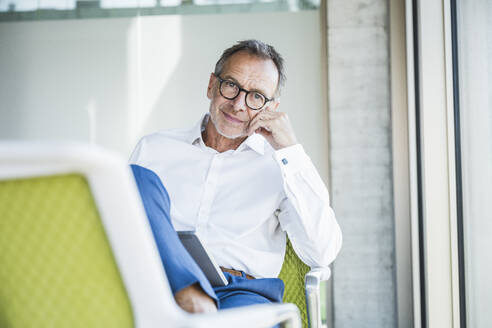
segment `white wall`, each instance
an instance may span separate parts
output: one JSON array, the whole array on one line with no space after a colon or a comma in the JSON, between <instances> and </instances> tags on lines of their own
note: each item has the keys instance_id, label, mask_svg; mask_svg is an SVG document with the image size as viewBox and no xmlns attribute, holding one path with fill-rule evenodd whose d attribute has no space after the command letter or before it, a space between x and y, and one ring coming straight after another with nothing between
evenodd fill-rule
<instances>
[{"instance_id":1,"label":"white wall","mask_svg":"<svg viewBox=\"0 0 492 328\"><path fill-rule=\"evenodd\" d=\"M208 107L206 91L209 75L222 51L237 40L248 38L257 38L272 44L284 55L287 63L287 84L283 93L280 109L289 114L299 138L321 171L322 176L327 177L327 126L326 109L322 107L324 94L320 86L322 77L321 34L318 11L305 11L297 13L271 13L170 16L149 16L137 18L126 18L0 23L0 138L75 140L93 142L114 150L127 157L141 135L165 128L191 126Z\"/></svg>"}]
</instances>

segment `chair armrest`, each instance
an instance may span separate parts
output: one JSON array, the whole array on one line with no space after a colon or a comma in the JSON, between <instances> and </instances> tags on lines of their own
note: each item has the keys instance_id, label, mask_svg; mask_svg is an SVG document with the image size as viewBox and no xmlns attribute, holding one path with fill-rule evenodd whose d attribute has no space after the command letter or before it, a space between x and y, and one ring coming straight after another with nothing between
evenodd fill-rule
<instances>
[{"instance_id":1,"label":"chair armrest","mask_svg":"<svg viewBox=\"0 0 492 328\"><path fill-rule=\"evenodd\" d=\"M307 315L310 328L321 328L321 316L320 285L321 281L325 281L329 279L331 275L331 271L329 267L325 267L321 268L312 268L305 276L305 289L306 299Z\"/></svg>"},{"instance_id":2,"label":"chair armrest","mask_svg":"<svg viewBox=\"0 0 492 328\"><path fill-rule=\"evenodd\" d=\"M282 327L295 328L301 328L301 322L298 308L293 304L264 304L260 305L254 305L231 309L221 310L216 313L199 315L190 315L189 325L184 325L187 327L207 327L242 328L240 327L249 328L266 328L270 328L278 324L282 324Z\"/></svg>"}]
</instances>

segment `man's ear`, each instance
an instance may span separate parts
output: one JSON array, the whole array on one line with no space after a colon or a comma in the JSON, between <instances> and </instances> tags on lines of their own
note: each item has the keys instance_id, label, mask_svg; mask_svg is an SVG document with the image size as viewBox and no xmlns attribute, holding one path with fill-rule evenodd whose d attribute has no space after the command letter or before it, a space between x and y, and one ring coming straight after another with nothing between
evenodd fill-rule
<instances>
[{"instance_id":1,"label":"man's ear","mask_svg":"<svg viewBox=\"0 0 492 328\"><path fill-rule=\"evenodd\" d=\"M214 92L214 86L216 79L215 74L213 73L211 73L208 85L207 92L207 97L208 99L212 99Z\"/></svg>"}]
</instances>

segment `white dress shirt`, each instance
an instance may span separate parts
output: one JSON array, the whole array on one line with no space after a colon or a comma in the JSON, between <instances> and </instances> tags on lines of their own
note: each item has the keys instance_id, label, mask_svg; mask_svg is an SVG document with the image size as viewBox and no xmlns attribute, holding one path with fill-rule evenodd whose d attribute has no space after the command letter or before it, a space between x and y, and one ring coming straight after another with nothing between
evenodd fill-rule
<instances>
[{"instance_id":1,"label":"white dress shirt","mask_svg":"<svg viewBox=\"0 0 492 328\"><path fill-rule=\"evenodd\" d=\"M204 144L202 132L208 119L206 114L193 129L163 131L143 137L134 150L130 162L150 169L160 177L170 196L171 202L171 220L176 230L195 230L219 266L243 271L258 278L278 276L284 259L287 233L295 251L302 260L311 267L326 266L333 261L340 249L342 241L341 231L330 206L328 192L311 161L300 144L275 151L261 135L254 134L246 139L237 149L220 153Z\"/></svg>"}]
</instances>

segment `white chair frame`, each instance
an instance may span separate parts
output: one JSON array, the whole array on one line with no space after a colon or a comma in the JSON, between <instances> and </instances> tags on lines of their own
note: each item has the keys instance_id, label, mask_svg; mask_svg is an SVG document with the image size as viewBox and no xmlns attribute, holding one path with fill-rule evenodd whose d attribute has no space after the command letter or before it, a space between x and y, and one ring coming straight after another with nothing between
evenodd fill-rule
<instances>
[{"instance_id":1,"label":"white chair frame","mask_svg":"<svg viewBox=\"0 0 492 328\"><path fill-rule=\"evenodd\" d=\"M301 327L299 312L296 306L292 304L259 305L219 311L213 314L190 314L182 310L174 301L140 197L131 169L123 158L95 146L77 143L2 141L0 145L0 179L4 180L75 173L85 176L90 186L103 224L131 303L136 327L233 327L237 328L270 327L280 323L285 326L296 328Z\"/></svg>"}]
</instances>

